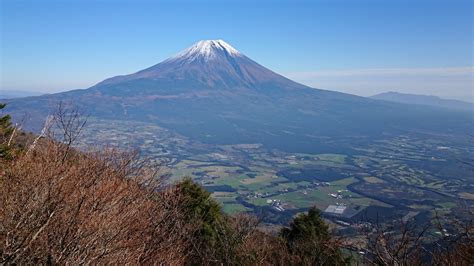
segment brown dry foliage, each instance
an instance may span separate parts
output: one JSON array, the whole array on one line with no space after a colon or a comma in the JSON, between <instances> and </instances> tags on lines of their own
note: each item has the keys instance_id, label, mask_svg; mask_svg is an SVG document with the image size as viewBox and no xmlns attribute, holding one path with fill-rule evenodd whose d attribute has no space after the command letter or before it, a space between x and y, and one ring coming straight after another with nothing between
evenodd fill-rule
<instances>
[{"instance_id":1,"label":"brown dry foliage","mask_svg":"<svg viewBox=\"0 0 474 266\"><path fill-rule=\"evenodd\" d=\"M120 263L127 262L136 263L165 261L171 263L181 263L186 255L187 238L194 225L183 221L177 205L180 196L170 188L157 192L158 184L155 173L137 162L134 154L125 154L112 151L85 155L77 152L69 152L68 160L63 160L69 149L52 141L44 140L34 151L11 162L3 164L4 170L0 177L0 201L2 205L0 216L0 257L2 263L44 263L48 262L61 263Z\"/></svg>"}]
</instances>

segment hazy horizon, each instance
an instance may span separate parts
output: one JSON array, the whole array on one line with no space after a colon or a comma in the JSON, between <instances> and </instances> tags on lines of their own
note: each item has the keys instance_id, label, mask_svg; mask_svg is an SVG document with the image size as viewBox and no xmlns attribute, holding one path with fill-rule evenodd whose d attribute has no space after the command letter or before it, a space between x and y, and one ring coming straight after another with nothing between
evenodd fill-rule
<instances>
[{"instance_id":1,"label":"hazy horizon","mask_svg":"<svg viewBox=\"0 0 474 266\"><path fill-rule=\"evenodd\" d=\"M315 88L346 93L364 97L368 97L387 92L394 92L417 95L435 96L444 99L457 100L474 103L474 96L471 88L467 87L463 87L465 83L472 83L472 75L474 67L460 67L462 68L433 69L395 69L351 69L325 70L302 72L279 73L302 84ZM443 81L446 86L452 86L453 83L449 83L449 79L458 78L459 80L456 85L460 89L454 91L462 91L463 88L471 89L467 96L451 94L442 88L436 88L430 90L430 86L419 85L418 90L414 91L407 85L412 80L422 80L426 81L427 76L432 78L431 85L435 84L436 82ZM4 91L47 94L50 93L57 93L80 89L86 89L112 76L86 84L81 87L50 89L13 89L0 87L0 91ZM121 73L113 76L128 74L131 73ZM406 79L399 78L405 76ZM368 81L367 78L373 78ZM392 81L387 83L387 80Z\"/></svg>"}]
</instances>

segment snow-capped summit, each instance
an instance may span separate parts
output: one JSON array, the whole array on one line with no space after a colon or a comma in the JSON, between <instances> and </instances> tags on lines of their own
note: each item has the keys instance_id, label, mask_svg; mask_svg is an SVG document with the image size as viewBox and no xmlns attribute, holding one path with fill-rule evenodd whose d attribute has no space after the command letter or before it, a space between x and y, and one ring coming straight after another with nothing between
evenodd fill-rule
<instances>
[{"instance_id":1,"label":"snow-capped summit","mask_svg":"<svg viewBox=\"0 0 474 266\"><path fill-rule=\"evenodd\" d=\"M241 53L223 40L203 40L196 43L192 46L184 50L174 57L170 58L169 60L185 59L189 61L192 61L202 57L204 61L208 61L216 58L220 55L237 56L241 56Z\"/></svg>"},{"instance_id":2,"label":"snow-capped summit","mask_svg":"<svg viewBox=\"0 0 474 266\"><path fill-rule=\"evenodd\" d=\"M188 87L203 89L210 89L241 88L254 89L270 87L289 88L305 87L302 85L294 82L260 65L241 53L223 40L203 40L198 42L174 56L160 63L135 73L127 75L114 77L106 80L98 84L98 86L114 84L136 80L140 80L140 82L146 82L164 84L171 84L176 87L178 83L186 83L178 86L181 88Z\"/></svg>"}]
</instances>

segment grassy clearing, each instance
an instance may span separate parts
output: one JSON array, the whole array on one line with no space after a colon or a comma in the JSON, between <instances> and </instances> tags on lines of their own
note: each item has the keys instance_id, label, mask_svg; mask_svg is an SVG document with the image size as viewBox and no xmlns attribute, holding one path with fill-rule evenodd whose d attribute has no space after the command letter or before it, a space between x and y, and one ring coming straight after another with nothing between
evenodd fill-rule
<instances>
[{"instance_id":1,"label":"grassy clearing","mask_svg":"<svg viewBox=\"0 0 474 266\"><path fill-rule=\"evenodd\" d=\"M339 189L347 189L347 186L358 181L357 180L355 177L348 177L350 178L346 178L331 182L330 181L331 186L329 187L337 187Z\"/></svg>"},{"instance_id":2,"label":"grassy clearing","mask_svg":"<svg viewBox=\"0 0 474 266\"><path fill-rule=\"evenodd\" d=\"M213 192L211 195L213 198L222 203L227 202L235 202L236 196L237 198L237 194L233 192Z\"/></svg>"},{"instance_id":3,"label":"grassy clearing","mask_svg":"<svg viewBox=\"0 0 474 266\"><path fill-rule=\"evenodd\" d=\"M241 212L249 211L251 210L242 205L237 203L227 203L223 205L222 204L222 209L225 213L229 214L233 214Z\"/></svg>"},{"instance_id":4,"label":"grassy clearing","mask_svg":"<svg viewBox=\"0 0 474 266\"><path fill-rule=\"evenodd\" d=\"M274 173L263 173L259 175L258 175L253 178L246 178L241 181L242 183L243 184L248 185L252 184L257 183L267 182L268 183L274 180L273 175L274 177Z\"/></svg>"},{"instance_id":5,"label":"grassy clearing","mask_svg":"<svg viewBox=\"0 0 474 266\"><path fill-rule=\"evenodd\" d=\"M433 208L432 206L427 205L415 204L411 204L413 205L409 205L409 207L417 210L429 210Z\"/></svg>"},{"instance_id":6,"label":"grassy clearing","mask_svg":"<svg viewBox=\"0 0 474 266\"><path fill-rule=\"evenodd\" d=\"M375 184L379 184L384 182L383 180L376 177L370 176L366 176L368 177L364 177L364 181L368 183Z\"/></svg>"},{"instance_id":7,"label":"grassy clearing","mask_svg":"<svg viewBox=\"0 0 474 266\"><path fill-rule=\"evenodd\" d=\"M325 194L318 191L311 191L306 194L302 191L294 191L296 192L291 192L278 195L273 198L281 200L284 202L293 205L297 208L308 208L314 206L316 206L321 209L330 204L330 199Z\"/></svg>"},{"instance_id":8,"label":"grassy clearing","mask_svg":"<svg viewBox=\"0 0 474 266\"><path fill-rule=\"evenodd\" d=\"M466 192L462 192L458 194L461 198L470 200L474 200L474 194L472 193Z\"/></svg>"},{"instance_id":9,"label":"grassy clearing","mask_svg":"<svg viewBox=\"0 0 474 266\"><path fill-rule=\"evenodd\" d=\"M318 154L317 156L320 160L327 161L338 164L342 164L345 163L345 158L347 157L346 155L338 154Z\"/></svg>"},{"instance_id":10,"label":"grassy clearing","mask_svg":"<svg viewBox=\"0 0 474 266\"><path fill-rule=\"evenodd\" d=\"M250 198L246 200L248 202L254 205L259 206L266 206L268 205L267 200L271 198Z\"/></svg>"}]
</instances>

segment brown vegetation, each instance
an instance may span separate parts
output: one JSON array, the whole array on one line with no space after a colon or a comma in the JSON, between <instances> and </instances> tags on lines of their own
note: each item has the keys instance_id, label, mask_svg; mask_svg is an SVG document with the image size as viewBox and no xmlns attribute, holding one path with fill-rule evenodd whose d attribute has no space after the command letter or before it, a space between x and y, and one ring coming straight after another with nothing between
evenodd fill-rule
<instances>
[{"instance_id":1,"label":"brown vegetation","mask_svg":"<svg viewBox=\"0 0 474 266\"><path fill-rule=\"evenodd\" d=\"M184 215L178 208L179 195L170 190L159 193L154 192L157 185L149 171L134 164L134 155L109 152L84 156L79 153L73 154L69 160L63 162L65 147L50 141L43 141L33 153L16 160L8 165L1 177L0 200L3 204L0 220L2 225L0 232L0 238L2 242L2 261L7 262L34 263L44 263L48 261L61 263L121 262L125 261L134 262L158 261L181 262L186 253L186 247L180 243L185 243L192 226L188 224L179 224L184 220L179 218Z\"/></svg>"}]
</instances>

